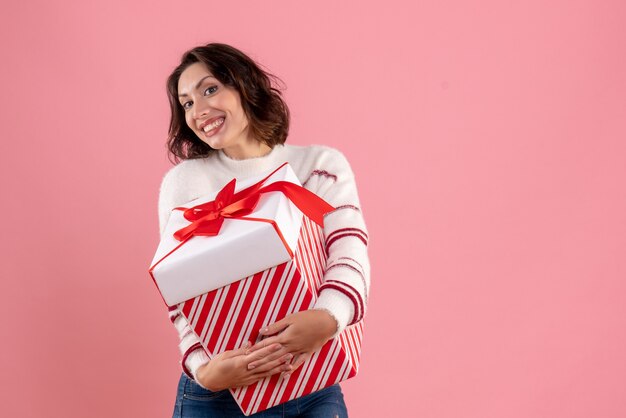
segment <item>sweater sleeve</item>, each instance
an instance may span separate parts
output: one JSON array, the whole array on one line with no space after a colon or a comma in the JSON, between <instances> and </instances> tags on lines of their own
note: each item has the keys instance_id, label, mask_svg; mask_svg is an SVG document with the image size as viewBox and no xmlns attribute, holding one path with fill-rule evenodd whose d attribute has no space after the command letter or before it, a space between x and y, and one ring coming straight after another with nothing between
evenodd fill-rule
<instances>
[{"instance_id":1,"label":"sweater sleeve","mask_svg":"<svg viewBox=\"0 0 626 418\"><path fill-rule=\"evenodd\" d=\"M209 359L197 336L193 331L189 323L180 310L182 305L177 305L170 308L168 315L178 334L179 338L179 348L181 355L181 366L185 374L191 379L195 380L198 385L197 375L198 369L203 365L208 363ZM176 205L176 174L175 167L166 173L162 181L160 189L158 206L160 233L162 235L171 211Z\"/></svg>"},{"instance_id":2,"label":"sweater sleeve","mask_svg":"<svg viewBox=\"0 0 626 418\"><path fill-rule=\"evenodd\" d=\"M325 309L337 320L338 328L334 336L338 335L345 327L361 320L365 314L370 283L370 268L367 247L369 238L361 208L354 174L345 156L337 150L333 150L333 158L328 163L328 170L317 170L319 186L317 194L333 206L335 210L326 214L324 218L324 233L327 262L319 297L313 309Z\"/></svg>"}]
</instances>

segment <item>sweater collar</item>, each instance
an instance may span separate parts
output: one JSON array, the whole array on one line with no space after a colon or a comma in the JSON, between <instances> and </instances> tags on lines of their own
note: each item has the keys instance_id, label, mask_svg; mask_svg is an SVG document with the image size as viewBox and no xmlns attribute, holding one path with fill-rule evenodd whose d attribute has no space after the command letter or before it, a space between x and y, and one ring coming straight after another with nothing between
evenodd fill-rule
<instances>
[{"instance_id":1,"label":"sweater collar","mask_svg":"<svg viewBox=\"0 0 626 418\"><path fill-rule=\"evenodd\" d=\"M244 159L234 159L227 156L221 149L216 152L216 159L219 166L230 173L234 177L243 178L256 175L277 167L285 161L283 157L285 148L284 144L276 144L269 153L263 156Z\"/></svg>"}]
</instances>

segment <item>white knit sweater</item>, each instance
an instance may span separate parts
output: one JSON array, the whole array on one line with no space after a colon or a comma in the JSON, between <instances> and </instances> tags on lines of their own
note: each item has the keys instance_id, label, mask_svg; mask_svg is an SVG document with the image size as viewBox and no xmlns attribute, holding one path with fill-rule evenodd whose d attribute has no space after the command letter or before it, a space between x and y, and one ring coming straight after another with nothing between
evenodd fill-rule
<instances>
[{"instance_id":1,"label":"white knit sweater","mask_svg":"<svg viewBox=\"0 0 626 418\"><path fill-rule=\"evenodd\" d=\"M370 267L367 252L368 234L360 206L354 175L345 156L336 149L321 145L301 146L285 144L276 146L265 156L239 160L232 159L220 150L203 159L184 160L166 173L161 184L159 200L159 218L161 235L172 209L199 197L220 189L233 178L241 179L269 171L288 161L302 185L328 202L335 210L325 215L323 228L328 258L321 291L313 309L326 309L338 322L337 335L347 326L360 320L365 313L370 281ZM179 308L175 307L168 313L179 334L183 371L195 380L198 368L209 360L197 337Z\"/></svg>"}]
</instances>

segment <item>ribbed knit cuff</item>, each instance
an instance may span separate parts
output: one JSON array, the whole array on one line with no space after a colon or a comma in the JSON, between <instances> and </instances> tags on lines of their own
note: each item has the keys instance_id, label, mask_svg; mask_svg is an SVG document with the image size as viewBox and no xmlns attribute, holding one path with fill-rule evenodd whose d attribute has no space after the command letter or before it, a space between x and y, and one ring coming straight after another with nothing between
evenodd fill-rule
<instances>
[{"instance_id":1,"label":"ribbed knit cuff","mask_svg":"<svg viewBox=\"0 0 626 418\"><path fill-rule=\"evenodd\" d=\"M209 358L204 349L198 342L189 348L184 354L182 359L181 364L183 371L189 378L194 380L197 384L203 387L199 382L197 378L197 375L199 368L209 362Z\"/></svg>"},{"instance_id":2,"label":"ribbed knit cuff","mask_svg":"<svg viewBox=\"0 0 626 418\"><path fill-rule=\"evenodd\" d=\"M337 322L338 326L337 330L332 337L333 339L342 332L354 316L354 304L352 300L344 294L334 289L323 289L320 294L313 308L314 309L322 309L329 312Z\"/></svg>"}]
</instances>

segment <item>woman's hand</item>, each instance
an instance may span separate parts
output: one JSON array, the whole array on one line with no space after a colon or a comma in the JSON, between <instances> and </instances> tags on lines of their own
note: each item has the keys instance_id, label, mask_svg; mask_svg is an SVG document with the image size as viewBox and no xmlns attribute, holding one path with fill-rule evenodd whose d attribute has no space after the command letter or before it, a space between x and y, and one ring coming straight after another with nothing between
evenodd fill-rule
<instances>
[{"instance_id":1,"label":"woman's hand","mask_svg":"<svg viewBox=\"0 0 626 418\"><path fill-rule=\"evenodd\" d=\"M200 367L197 373L197 378L200 384L211 391L215 391L249 385L273 374L290 371L292 367L289 363L293 356L283 351L283 347L279 344L269 344L261 349L249 352L249 342L237 350L229 350L217 355L206 364ZM252 369L247 368L251 362L255 362L258 366Z\"/></svg>"},{"instance_id":2,"label":"woman's hand","mask_svg":"<svg viewBox=\"0 0 626 418\"><path fill-rule=\"evenodd\" d=\"M283 347L275 353L286 354L292 354L294 358L292 369L283 372L286 377L308 360L314 352L323 346L335 333L338 325L336 321L326 310L305 310L291 314L261 330L261 335L272 336L257 343L248 350L252 353L261 352L278 343ZM247 366L251 370L255 370L263 364L263 360L254 360Z\"/></svg>"}]
</instances>

